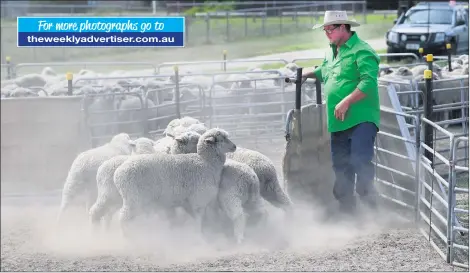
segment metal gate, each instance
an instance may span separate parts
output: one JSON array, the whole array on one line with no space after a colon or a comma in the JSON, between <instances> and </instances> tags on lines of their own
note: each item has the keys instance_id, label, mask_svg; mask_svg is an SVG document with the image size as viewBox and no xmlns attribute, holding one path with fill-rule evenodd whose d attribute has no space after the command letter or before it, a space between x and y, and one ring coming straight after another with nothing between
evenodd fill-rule
<instances>
[{"instance_id":1,"label":"metal gate","mask_svg":"<svg viewBox=\"0 0 470 273\"><path fill-rule=\"evenodd\" d=\"M82 109L91 142L91 147L99 146L109 141L115 134L123 132L128 133L132 138L147 137L155 139L159 138L169 122L173 119L186 115L195 117L205 122L204 110L205 106L203 88L196 84L182 84L171 80L174 75L155 75L153 76L96 77L87 77L76 80L73 85L72 90L81 82L87 82L96 90L84 90ZM133 84L125 85L126 81L138 82L144 81L137 85ZM103 86L102 81L112 81Z\"/></svg>"},{"instance_id":2,"label":"metal gate","mask_svg":"<svg viewBox=\"0 0 470 273\"><path fill-rule=\"evenodd\" d=\"M434 81L432 93L435 99L433 107L433 111L437 113L445 111L451 112L457 110L458 118L447 119L441 115L432 116L439 121L434 122L421 116L423 112L423 84L415 81L392 81L382 80L381 93L381 105L390 106L390 113L396 116L399 130L393 134L386 132L378 133L376 151L377 183L382 186L383 197L394 203L395 207L401 207L403 212L414 217L421 233L447 262L457 266L468 268L468 136L468 76L466 77ZM432 145L426 144L423 136L425 128L432 131L433 138ZM395 143L389 142L385 148L385 137L397 139ZM383 116L382 120L387 122L388 118ZM439 97L440 92L447 92ZM403 144L397 143L399 138ZM449 126L445 130L442 126ZM389 157L384 156L385 152Z\"/></svg>"}]
</instances>

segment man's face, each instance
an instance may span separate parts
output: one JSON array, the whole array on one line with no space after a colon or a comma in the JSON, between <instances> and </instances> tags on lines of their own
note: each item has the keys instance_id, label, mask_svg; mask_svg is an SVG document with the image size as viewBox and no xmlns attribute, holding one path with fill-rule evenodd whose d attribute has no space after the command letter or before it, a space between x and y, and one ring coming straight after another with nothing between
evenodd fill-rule
<instances>
[{"instance_id":1,"label":"man's face","mask_svg":"<svg viewBox=\"0 0 470 273\"><path fill-rule=\"evenodd\" d=\"M330 26L325 26L323 30L324 30L327 37L332 44L336 44L340 41L342 34L341 30L341 26L340 26L328 25Z\"/></svg>"}]
</instances>

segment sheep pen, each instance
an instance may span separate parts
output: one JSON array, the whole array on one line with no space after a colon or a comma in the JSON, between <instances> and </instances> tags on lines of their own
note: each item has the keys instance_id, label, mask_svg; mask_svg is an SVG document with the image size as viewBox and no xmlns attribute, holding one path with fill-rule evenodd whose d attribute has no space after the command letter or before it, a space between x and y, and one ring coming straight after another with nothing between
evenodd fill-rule
<instances>
[{"instance_id":1,"label":"sheep pen","mask_svg":"<svg viewBox=\"0 0 470 273\"><path fill-rule=\"evenodd\" d=\"M174 227L158 217L149 219L141 230L141 239L129 240L123 237L116 221L112 222L110 229L97 235L90 228L88 216L82 206L70 208L65 227L58 230L55 224L60 196L33 196L26 198L2 198L2 260L1 271L175 271L205 271L224 270L247 271L447 271L457 270L446 263L415 228L413 224L392 213L373 214L365 210L361 217L354 220L337 218L327 221L323 218L323 209L316 206L296 208L293 216L287 221L282 211L268 204L268 223L263 232L255 235L256 239L237 246L205 242L191 224L187 223ZM282 121L278 117L243 128L235 121L223 116L218 124L214 122L212 126L205 122L207 128L219 127L234 132L234 143L261 153L273 161L281 180L281 162L285 141L280 134L269 142L254 142L248 138L271 130L259 124ZM175 100L172 88L158 80L144 82L147 86L143 89L143 82L120 82L113 86L105 82L86 80L76 94L94 93L99 94L112 90L117 94L125 93L127 87L135 93L143 93L153 89L160 94L154 97L148 96L154 105L156 113L161 110L157 105ZM254 96L243 102L227 102L227 97L251 91L237 81L247 79L241 77L233 80L236 84L228 84L217 87L201 87L202 81L187 90L189 110L200 109L197 102L191 102L199 97L201 88L205 98L217 98L211 101L213 106L220 101L234 108L243 103L259 104L260 98ZM64 95L63 82L45 89L42 80L25 84L20 81L12 83L5 90L2 82L2 96L11 99L20 96ZM284 99L288 109L293 105L293 92L286 94L276 94L276 82L268 77L270 86L274 91L264 100L278 102ZM171 117L163 112L161 121L155 121L150 130L163 132ZM108 97L107 109L118 109L127 96ZM246 114L257 112L248 108L239 110L243 120L251 118ZM113 135L124 129L107 128L103 135ZM106 117L104 121L113 122L122 116ZM32 87L42 85L46 92L35 91ZM49 70L43 73L42 78L53 77ZM280 104L271 106L275 111L284 107ZM14 88L26 88L34 91L25 92ZM221 108L222 115L226 115L227 109ZM83 70L82 75L94 73ZM89 85L95 85L88 92ZM189 84L194 84L185 76ZM130 135L136 131L127 131ZM174 107L169 102L167 107ZM201 118L197 113L194 118Z\"/></svg>"}]
</instances>

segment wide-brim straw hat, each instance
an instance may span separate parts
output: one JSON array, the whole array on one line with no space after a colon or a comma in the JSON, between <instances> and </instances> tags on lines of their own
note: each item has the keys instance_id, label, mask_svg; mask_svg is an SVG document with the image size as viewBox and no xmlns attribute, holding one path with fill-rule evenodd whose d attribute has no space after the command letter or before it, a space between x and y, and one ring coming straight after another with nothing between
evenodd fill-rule
<instances>
[{"instance_id":1,"label":"wide-brim straw hat","mask_svg":"<svg viewBox=\"0 0 470 273\"><path fill-rule=\"evenodd\" d=\"M317 24L312 27L312 29L316 29L321 28L325 26L339 24L348 24L352 26L350 27L356 27L361 25L354 19L348 19L348 16L346 11L325 11L324 20L323 24Z\"/></svg>"}]
</instances>

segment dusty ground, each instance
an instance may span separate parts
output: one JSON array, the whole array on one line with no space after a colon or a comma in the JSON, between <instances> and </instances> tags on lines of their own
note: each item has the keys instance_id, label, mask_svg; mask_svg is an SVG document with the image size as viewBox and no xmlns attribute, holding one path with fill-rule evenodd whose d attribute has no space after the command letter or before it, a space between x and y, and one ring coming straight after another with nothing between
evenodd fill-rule
<instances>
[{"instance_id":1,"label":"dusty ground","mask_svg":"<svg viewBox=\"0 0 470 273\"><path fill-rule=\"evenodd\" d=\"M334 222L320 225L319 219L314 219L312 212L299 212L294 221L286 222L278 215L274 214L270 228L264 232L264 237L258 237L257 242L251 241L240 247L219 249L215 246L204 243L190 226L170 231L168 227L161 224L152 226L152 233L140 234L145 240L126 242L115 229L106 234L92 235L87 227L86 220L77 213L69 224L60 230L55 229L54 220L56 210L55 206L14 207L2 205L2 271L191 271L226 270L249 271L283 270L309 271L450 271L451 269L413 228L400 224L392 219L371 219L361 225L347 222ZM285 242L289 244L286 248L279 249L279 245Z\"/></svg>"},{"instance_id":2,"label":"dusty ground","mask_svg":"<svg viewBox=\"0 0 470 273\"><path fill-rule=\"evenodd\" d=\"M363 216L355 221L336 218L325 221L319 210L300 208L292 221L286 221L280 211L272 208L268 227L261 233L251 230L245 244L235 248L222 241L213 241L210 245L203 241L191 225L191 221L181 228L171 229L162 221L158 222L148 221L137 240L126 241L121 237L115 222L110 232L92 234L82 208L73 209L67 216L65 225L60 228L54 225L58 200L58 196L47 199L43 198L31 199L27 202L23 199L2 199L1 216L2 240L1 271L206 271L225 270L248 271L428 271L452 271L452 267L446 264L412 225L392 213L370 214L365 211ZM277 141L269 146L258 144L258 149L264 146L263 151L279 165L283 145L283 141ZM243 146L255 148L252 143Z\"/></svg>"}]
</instances>

